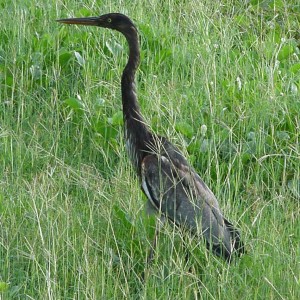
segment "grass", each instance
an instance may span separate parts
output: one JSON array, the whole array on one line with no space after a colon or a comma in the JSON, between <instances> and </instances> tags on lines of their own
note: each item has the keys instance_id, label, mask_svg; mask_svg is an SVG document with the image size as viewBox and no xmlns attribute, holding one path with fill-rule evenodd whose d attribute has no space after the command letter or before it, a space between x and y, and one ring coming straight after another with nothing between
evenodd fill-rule
<instances>
[{"instance_id":1,"label":"grass","mask_svg":"<svg viewBox=\"0 0 300 300\"><path fill-rule=\"evenodd\" d=\"M0 60L0 294L1 299L294 299L300 299L300 237L299 98L300 94L299 5L297 1L223 1L213 5L211 1L114 1L33 2L16 1L1 1ZM181 235L170 226L165 226L160 235L158 252L144 284L140 281L154 228L155 218L144 213L145 200L125 152L123 140L119 80L127 55L126 41L120 34L103 29L63 26L54 20L61 17L94 15L120 10L132 17L140 30L142 62L138 74L138 92L142 110L150 126L180 147L217 196L225 215L239 227L246 244L247 254L230 265L207 253L201 241L190 241L191 259L185 263Z\"/></svg>"}]
</instances>

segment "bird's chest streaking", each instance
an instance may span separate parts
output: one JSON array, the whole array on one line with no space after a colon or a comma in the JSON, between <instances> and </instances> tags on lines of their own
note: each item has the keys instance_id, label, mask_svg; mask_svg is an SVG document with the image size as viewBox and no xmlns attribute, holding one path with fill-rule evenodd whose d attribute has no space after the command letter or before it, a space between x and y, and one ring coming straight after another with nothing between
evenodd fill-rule
<instances>
[{"instance_id":1,"label":"bird's chest streaking","mask_svg":"<svg viewBox=\"0 0 300 300\"><path fill-rule=\"evenodd\" d=\"M130 119L128 120L125 119L125 124L124 122L125 128L124 127L125 142L126 150L131 161L131 162L140 177L141 163L143 158L147 152L147 148L145 140L149 139L149 133L146 129L144 125L141 125L139 121Z\"/></svg>"},{"instance_id":2,"label":"bird's chest streaking","mask_svg":"<svg viewBox=\"0 0 300 300\"><path fill-rule=\"evenodd\" d=\"M139 160L138 150L136 147L136 137L132 135L129 131L125 129L125 144L127 153L133 165L137 170L138 166Z\"/></svg>"},{"instance_id":3,"label":"bird's chest streaking","mask_svg":"<svg viewBox=\"0 0 300 300\"><path fill-rule=\"evenodd\" d=\"M125 110L124 117L124 133L126 149L129 157L133 165L139 176L141 175L141 163L144 157L152 151L150 146L153 140L154 136L149 130L144 121L138 108L136 107L134 108Z\"/></svg>"}]
</instances>

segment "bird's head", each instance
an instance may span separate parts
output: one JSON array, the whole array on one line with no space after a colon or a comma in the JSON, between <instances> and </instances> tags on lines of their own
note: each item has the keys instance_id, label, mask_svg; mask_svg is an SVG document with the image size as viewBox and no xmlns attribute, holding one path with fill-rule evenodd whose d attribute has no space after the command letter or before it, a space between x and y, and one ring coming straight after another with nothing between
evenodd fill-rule
<instances>
[{"instance_id":1,"label":"bird's head","mask_svg":"<svg viewBox=\"0 0 300 300\"><path fill-rule=\"evenodd\" d=\"M133 29L136 29L135 26L131 20L126 16L122 14L118 13L108 13L110 14L105 14L98 17L90 17L76 18L60 19L56 21L67 24L73 24L82 25L95 26L113 29L118 31L124 34L129 31Z\"/></svg>"}]
</instances>

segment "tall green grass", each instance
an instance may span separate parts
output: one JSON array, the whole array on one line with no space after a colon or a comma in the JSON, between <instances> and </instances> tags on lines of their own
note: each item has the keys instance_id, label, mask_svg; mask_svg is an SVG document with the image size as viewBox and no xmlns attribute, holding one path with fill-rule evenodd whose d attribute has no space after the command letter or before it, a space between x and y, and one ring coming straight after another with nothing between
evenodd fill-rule
<instances>
[{"instance_id":1,"label":"tall green grass","mask_svg":"<svg viewBox=\"0 0 300 300\"><path fill-rule=\"evenodd\" d=\"M171 1L57 1L1 1L0 41L0 299L300 299L300 222L299 209L300 193L299 142L300 52L299 48L300 8L297 1ZM166 136L182 150L217 196L225 215L241 230L248 254L228 265L207 252L201 240L189 242L190 259L185 261L185 250L182 246L182 235L171 226L163 226L154 263L145 273L145 283L141 278L154 229L155 217L145 214L145 200L126 154L123 142L120 96L120 76L127 58L127 45L121 34L103 29L66 26L54 22L59 17L96 15L109 12L123 12L132 18L140 29L142 62L137 77L138 94L142 110L149 125L157 132Z\"/></svg>"}]
</instances>

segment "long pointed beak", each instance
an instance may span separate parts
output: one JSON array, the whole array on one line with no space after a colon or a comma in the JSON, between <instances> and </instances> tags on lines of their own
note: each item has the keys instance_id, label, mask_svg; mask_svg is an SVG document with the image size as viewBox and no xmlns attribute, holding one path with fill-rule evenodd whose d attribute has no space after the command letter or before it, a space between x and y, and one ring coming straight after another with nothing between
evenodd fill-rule
<instances>
[{"instance_id":1,"label":"long pointed beak","mask_svg":"<svg viewBox=\"0 0 300 300\"><path fill-rule=\"evenodd\" d=\"M89 25L87 26L98 26L99 24L99 17L85 17L83 18L73 18L61 19L55 20L58 22L68 24Z\"/></svg>"}]
</instances>

